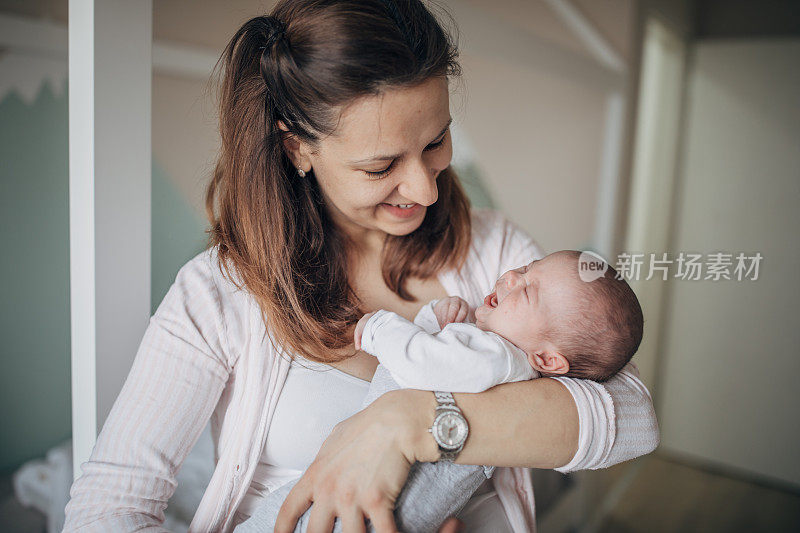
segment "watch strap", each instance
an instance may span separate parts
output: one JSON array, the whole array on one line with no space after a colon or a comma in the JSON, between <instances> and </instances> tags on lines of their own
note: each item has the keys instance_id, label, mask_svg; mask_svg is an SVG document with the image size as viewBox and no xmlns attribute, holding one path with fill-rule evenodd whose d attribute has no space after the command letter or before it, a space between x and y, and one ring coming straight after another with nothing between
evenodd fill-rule
<instances>
[{"instance_id":1,"label":"watch strap","mask_svg":"<svg viewBox=\"0 0 800 533\"><path fill-rule=\"evenodd\" d=\"M446 450L439 447L440 454L439 461L454 462L456 458L461 450L461 447L457 450Z\"/></svg>"},{"instance_id":2,"label":"watch strap","mask_svg":"<svg viewBox=\"0 0 800 533\"><path fill-rule=\"evenodd\" d=\"M441 391L433 391L437 404L435 411L439 413L443 411L455 411L466 423L466 420L460 408L456 405L455 400L451 392ZM463 449L464 443L458 448L454 450L444 448L437 443L440 454L439 461L454 462L461 450ZM433 432L433 426L428 430Z\"/></svg>"},{"instance_id":3,"label":"watch strap","mask_svg":"<svg viewBox=\"0 0 800 533\"><path fill-rule=\"evenodd\" d=\"M455 400L451 392L439 391L434 391L434 394L437 401L437 409L444 407L450 407L460 410L456 405Z\"/></svg>"}]
</instances>

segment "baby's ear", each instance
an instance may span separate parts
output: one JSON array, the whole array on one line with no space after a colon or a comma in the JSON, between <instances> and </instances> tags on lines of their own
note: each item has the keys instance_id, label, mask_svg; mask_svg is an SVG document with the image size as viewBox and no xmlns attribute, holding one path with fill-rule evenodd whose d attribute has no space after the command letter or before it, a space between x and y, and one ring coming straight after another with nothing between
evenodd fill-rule
<instances>
[{"instance_id":1,"label":"baby's ear","mask_svg":"<svg viewBox=\"0 0 800 533\"><path fill-rule=\"evenodd\" d=\"M556 374L560 375L569 372L569 362L565 357L554 349L539 349L528 355L528 359L531 366L536 370L542 373L552 374Z\"/></svg>"}]
</instances>

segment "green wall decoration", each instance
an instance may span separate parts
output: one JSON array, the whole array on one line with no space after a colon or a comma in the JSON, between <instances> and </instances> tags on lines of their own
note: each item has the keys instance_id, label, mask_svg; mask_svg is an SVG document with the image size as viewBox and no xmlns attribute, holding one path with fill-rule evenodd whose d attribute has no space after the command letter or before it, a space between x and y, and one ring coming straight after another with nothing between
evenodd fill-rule
<instances>
[{"instance_id":1,"label":"green wall decoration","mask_svg":"<svg viewBox=\"0 0 800 533\"><path fill-rule=\"evenodd\" d=\"M70 378L68 159L67 94L56 97L45 83L33 105L25 104L15 92L10 92L0 103L0 229L3 246L0 263L0 328L2 367L0 374L0 469L4 474L26 460L41 455L50 447L71 435Z\"/></svg>"},{"instance_id":2,"label":"green wall decoration","mask_svg":"<svg viewBox=\"0 0 800 533\"><path fill-rule=\"evenodd\" d=\"M0 225L4 244L0 264L1 287L0 322L2 369L0 381L0 474L7 474L25 461L42 455L51 447L71 436L69 284L68 92L56 96L46 82L32 104L27 104L13 91L0 101ZM203 249L205 244L205 224L175 187L155 160L152 167L152 254L151 313L156 309L183 264Z\"/></svg>"},{"instance_id":3,"label":"green wall decoration","mask_svg":"<svg viewBox=\"0 0 800 533\"><path fill-rule=\"evenodd\" d=\"M152 168L152 207L151 304L151 315L155 311L172 284L179 269L190 259L205 249L206 239L206 221L200 217L176 188L172 181L154 160Z\"/></svg>"}]
</instances>

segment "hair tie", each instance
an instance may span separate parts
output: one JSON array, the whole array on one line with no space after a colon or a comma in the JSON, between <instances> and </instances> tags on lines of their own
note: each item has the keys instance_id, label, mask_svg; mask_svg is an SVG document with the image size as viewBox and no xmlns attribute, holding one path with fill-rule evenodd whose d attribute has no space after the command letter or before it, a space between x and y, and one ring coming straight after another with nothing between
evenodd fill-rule
<instances>
[{"instance_id":1,"label":"hair tie","mask_svg":"<svg viewBox=\"0 0 800 533\"><path fill-rule=\"evenodd\" d=\"M276 18L272 16L265 17L269 22L271 31L269 36L267 38L265 48L270 48L277 42L285 37L286 33L286 25L282 22Z\"/></svg>"}]
</instances>

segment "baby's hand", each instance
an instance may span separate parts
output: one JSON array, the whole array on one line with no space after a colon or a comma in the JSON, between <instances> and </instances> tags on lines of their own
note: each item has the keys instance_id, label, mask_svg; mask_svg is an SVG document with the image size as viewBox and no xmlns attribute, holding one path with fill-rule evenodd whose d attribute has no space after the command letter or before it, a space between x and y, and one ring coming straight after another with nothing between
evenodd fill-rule
<instances>
[{"instance_id":1,"label":"baby's hand","mask_svg":"<svg viewBox=\"0 0 800 533\"><path fill-rule=\"evenodd\" d=\"M372 312L364 315L358 322L354 332L354 342L356 351L361 349L361 341L364 330L366 325L368 321L376 312Z\"/></svg>"},{"instance_id":2,"label":"baby's hand","mask_svg":"<svg viewBox=\"0 0 800 533\"><path fill-rule=\"evenodd\" d=\"M460 297L454 296L441 299L434 306L434 313L438 321L440 328L444 328L448 324L455 322L464 322L469 317L470 309L469 304Z\"/></svg>"}]
</instances>

